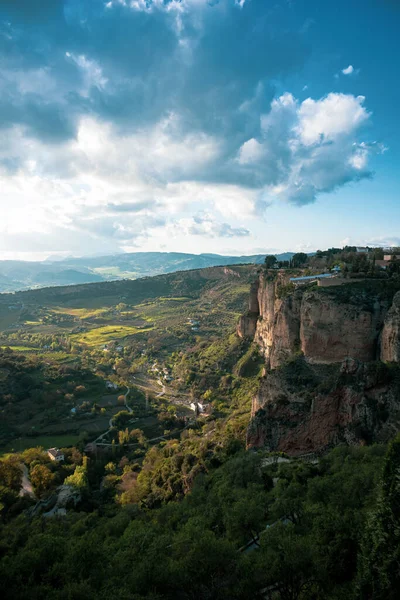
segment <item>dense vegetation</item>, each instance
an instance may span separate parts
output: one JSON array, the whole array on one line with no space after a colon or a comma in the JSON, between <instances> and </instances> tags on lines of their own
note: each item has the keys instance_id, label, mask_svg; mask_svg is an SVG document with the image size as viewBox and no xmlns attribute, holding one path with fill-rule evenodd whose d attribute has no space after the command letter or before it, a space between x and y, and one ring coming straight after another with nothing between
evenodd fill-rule
<instances>
[{"instance_id":1,"label":"dense vegetation","mask_svg":"<svg viewBox=\"0 0 400 600\"><path fill-rule=\"evenodd\" d=\"M399 438L390 446L386 458L383 446L335 449L317 464L306 464L299 461L274 464L260 453L245 453L240 450L220 458L224 464L214 467L209 456L206 470L197 474L190 492L179 503L169 496L149 504L148 500L157 488L160 476L168 463L168 445L164 449L157 468L148 469L148 492L134 504L126 504L120 508L111 501L105 489L97 496L91 488L92 472L84 483L89 498L79 512L70 512L62 519L27 519L22 515L6 520L1 529L0 545L2 556L0 571L4 598L68 599L114 598L118 599L233 598L321 599L398 598L398 559L399 501L398 466L400 442ZM183 472L191 460L188 452L180 458Z\"/></svg>"},{"instance_id":2,"label":"dense vegetation","mask_svg":"<svg viewBox=\"0 0 400 600\"><path fill-rule=\"evenodd\" d=\"M395 600L400 592L399 558L400 502L399 480L400 438L386 446L340 447L311 462L245 449L252 398L257 391L264 364L256 346L232 333L237 316L244 310L254 269L239 267L229 273L179 274L146 283L141 287L105 285L105 297L99 296L97 286L56 291L31 292L0 310L3 348L0 352L0 402L3 442L10 441L0 461L0 579L3 598L43 600L132 600L222 600L255 598L271 600ZM312 378L312 369L298 356L280 368L291 390L299 388L307 395L316 386L329 383L330 367L321 370L323 383ZM397 369L378 363L369 367L378 369L381 378L398 377ZM45 449L51 445L63 447L64 461L52 461ZM56 433L63 434L64 443L50 442ZM391 295L394 282L388 282L384 289ZM356 298L358 289L355 283L348 288Z\"/></svg>"}]
</instances>

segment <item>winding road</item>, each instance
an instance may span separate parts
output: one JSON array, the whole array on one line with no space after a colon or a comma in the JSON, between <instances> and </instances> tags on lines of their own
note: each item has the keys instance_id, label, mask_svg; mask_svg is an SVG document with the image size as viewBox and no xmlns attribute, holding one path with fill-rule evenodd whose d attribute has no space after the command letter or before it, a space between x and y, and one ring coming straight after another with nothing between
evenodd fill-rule
<instances>
[{"instance_id":1,"label":"winding road","mask_svg":"<svg viewBox=\"0 0 400 600\"><path fill-rule=\"evenodd\" d=\"M103 441L103 438L110 432L113 427L113 423L114 415L110 418L109 423L109 428L102 434L95 439L92 443L95 444ZM124 405L128 412L132 414L133 413L133 409L127 404L127 397L130 393L130 389L127 385L126 387L127 391L124 395Z\"/></svg>"}]
</instances>

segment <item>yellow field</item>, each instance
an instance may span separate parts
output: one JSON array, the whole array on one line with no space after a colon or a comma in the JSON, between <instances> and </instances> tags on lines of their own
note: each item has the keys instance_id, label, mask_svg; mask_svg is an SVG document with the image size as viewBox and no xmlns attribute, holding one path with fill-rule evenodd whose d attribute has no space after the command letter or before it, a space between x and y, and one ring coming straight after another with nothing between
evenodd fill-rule
<instances>
[{"instance_id":1,"label":"yellow field","mask_svg":"<svg viewBox=\"0 0 400 600\"><path fill-rule=\"evenodd\" d=\"M66 314L84 319L92 317L99 316L104 313L109 309L103 308L92 309L86 308L56 307L57 308L52 308L52 312L59 314Z\"/></svg>"},{"instance_id":2,"label":"yellow field","mask_svg":"<svg viewBox=\"0 0 400 600\"><path fill-rule=\"evenodd\" d=\"M110 325L96 328L84 333L74 334L70 336L71 340L91 346L95 346L103 344L113 341L120 341L126 337L135 334L150 331L150 328L143 329L131 326Z\"/></svg>"}]
</instances>

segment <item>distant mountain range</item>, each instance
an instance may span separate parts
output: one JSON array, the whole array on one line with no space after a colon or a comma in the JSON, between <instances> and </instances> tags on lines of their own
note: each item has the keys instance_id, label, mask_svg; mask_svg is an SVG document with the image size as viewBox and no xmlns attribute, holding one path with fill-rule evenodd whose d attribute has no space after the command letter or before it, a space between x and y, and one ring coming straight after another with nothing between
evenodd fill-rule
<instances>
[{"instance_id":1,"label":"distant mountain range","mask_svg":"<svg viewBox=\"0 0 400 600\"><path fill-rule=\"evenodd\" d=\"M246 256L226 256L215 254L199 254L156 252L139 252L96 257L68 258L61 260L48 260L41 262L17 261L0 261L0 292L8 292L43 287L79 284L122 279L133 279L178 271L210 267L249 263L262 264L265 259L265 254ZM278 260L288 260L293 256L292 252L277 254Z\"/></svg>"}]
</instances>

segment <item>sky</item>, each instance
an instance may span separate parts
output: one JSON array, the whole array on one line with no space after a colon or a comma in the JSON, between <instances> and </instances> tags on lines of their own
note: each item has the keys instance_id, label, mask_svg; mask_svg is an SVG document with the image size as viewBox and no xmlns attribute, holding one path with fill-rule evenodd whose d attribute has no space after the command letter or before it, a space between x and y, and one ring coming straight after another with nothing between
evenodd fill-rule
<instances>
[{"instance_id":1,"label":"sky","mask_svg":"<svg viewBox=\"0 0 400 600\"><path fill-rule=\"evenodd\" d=\"M400 1L391 0L171 0L0 0L0 259L41 260L49 256L103 255L121 252L150 251L208 252L235 255L289 251L309 251L348 244L367 245L400 245L400 122L399 117Z\"/></svg>"}]
</instances>

